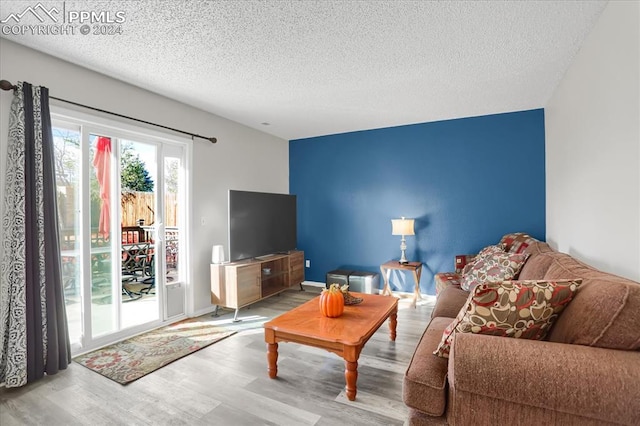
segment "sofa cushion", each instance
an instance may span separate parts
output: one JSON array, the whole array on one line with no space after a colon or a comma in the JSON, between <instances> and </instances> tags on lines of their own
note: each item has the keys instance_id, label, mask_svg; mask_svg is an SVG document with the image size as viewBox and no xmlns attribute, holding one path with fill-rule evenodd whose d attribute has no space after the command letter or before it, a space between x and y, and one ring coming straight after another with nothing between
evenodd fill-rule
<instances>
[{"instance_id":1,"label":"sofa cushion","mask_svg":"<svg viewBox=\"0 0 640 426\"><path fill-rule=\"evenodd\" d=\"M553 253L555 253L547 243L536 241L528 246L524 253L529 255L529 257L523 266L518 277L519 280L542 279L544 277L553 260Z\"/></svg>"},{"instance_id":2,"label":"sofa cushion","mask_svg":"<svg viewBox=\"0 0 640 426\"><path fill-rule=\"evenodd\" d=\"M437 347L444 330L452 320L451 318L437 317L432 319L422 336L410 362L403 381L403 399L406 405L433 416L440 416L445 412L447 392L447 359L433 356L432 353Z\"/></svg>"},{"instance_id":3,"label":"sofa cushion","mask_svg":"<svg viewBox=\"0 0 640 426\"><path fill-rule=\"evenodd\" d=\"M527 245L529 246L522 252L527 253L531 255L539 254L554 253L559 253L552 249L546 242L538 241L537 240Z\"/></svg>"},{"instance_id":4,"label":"sofa cushion","mask_svg":"<svg viewBox=\"0 0 640 426\"><path fill-rule=\"evenodd\" d=\"M559 319L549 335L549 340L554 342L578 344L611 349L640 350L640 283L600 271L588 266L565 254L555 253L554 259L545 276L550 279L565 278L570 276L581 277L583 282L579 292L563 314Z\"/></svg>"},{"instance_id":5,"label":"sofa cushion","mask_svg":"<svg viewBox=\"0 0 640 426\"><path fill-rule=\"evenodd\" d=\"M456 333L470 333L539 340L543 339L559 315L570 302L581 283L580 279L575 280L539 281L505 281L501 283L487 283L478 285L470 295L465 305L452 323L445 329L440 343L434 354L447 358Z\"/></svg>"},{"instance_id":6,"label":"sofa cushion","mask_svg":"<svg viewBox=\"0 0 640 426\"><path fill-rule=\"evenodd\" d=\"M518 280L532 280L543 279L553 260L552 256L548 256L543 254L538 254L536 255L531 255L527 260L520 271L518 276Z\"/></svg>"},{"instance_id":7,"label":"sofa cushion","mask_svg":"<svg viewBox=\"0 0 640 426\"><path fill-rule=\"evenodd\" d=\"M517 278L519 272L529 255L527 254L520 254L501 252L494 252L477 258L468 272L462 277L461 288L464 290L470 291L478 284L489 282L500 282L504 280L509 280Z\"/></svg>"},{"instance_id":8,"label":"sofa cushion","mask_svg":"<svg viewBox=\"0 0 640 426\"><path fill-rule=\"evenodd\" d=\"M453 399L448 400L447 413L451 424L474 425L606 425L611 424L640 425L640 352L630 351L618 351L575 345L517 339L508 339L470 334L459 334L454 342L449 363L448 383ZM567 315L567 310L560 317Z\"/></svg>"}]
</instances>

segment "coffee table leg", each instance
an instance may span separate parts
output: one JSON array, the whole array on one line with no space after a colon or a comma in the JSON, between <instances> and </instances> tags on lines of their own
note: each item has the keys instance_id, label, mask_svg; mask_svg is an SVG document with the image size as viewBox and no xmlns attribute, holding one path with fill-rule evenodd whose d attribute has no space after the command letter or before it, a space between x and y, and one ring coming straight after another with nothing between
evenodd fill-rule
<instances>
[{"instance_id":1,"label":"coffee table leg","mask_svg":"<svg viewBox=\"0 0 640 426\"><path fill-rule=\"evenodd\" d=\"M356 362L345 361L346 368L345 372L346 388L346 393L347 397L350 401L354 401L356 397L357 387L356 389L357 375L358 377L357 368L358 364L356 360Z\"/></svg>"},{"instance_id":2,"label":"coffee table leg","mask_svg":"<svg viewBox=\"0 0 640 426\"><path fill-rule=\"evenodd\" d=\"M277 373L278 343L267 343L268 351L267 355L268 361L268 369L269 377L273 379L277 377Z\"/></svg>"},{"instance_id":3,"label":"coffee table leg","mask_svg":"<svg viewBox=\"0 0 640 426\"><path fill-rule=\"evenodd\" d=\"M395 312L391 314L389 318L390 338L393 341L397 340L396 339L397 317L397 312L396 314Z\"/></svg>"}]
</instances>

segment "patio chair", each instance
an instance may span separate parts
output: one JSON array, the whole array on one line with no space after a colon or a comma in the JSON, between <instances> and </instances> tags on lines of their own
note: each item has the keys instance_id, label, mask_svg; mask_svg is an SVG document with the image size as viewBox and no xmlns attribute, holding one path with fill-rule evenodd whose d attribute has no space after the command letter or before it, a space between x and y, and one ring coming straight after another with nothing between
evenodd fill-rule
<instances>
[{"instance_id":1,"label":"patio chair","mask_svg":"<svg viewBox=\"0 0 640 426\"><path fill-rule=\"evenodd\" d=\"M153 254L152 256L150 243L123 244L122 251L122 281L123 295L125 294L133 300L139 299L143 294L143 292L149 293L150 289L154 287L154 281L149 279L150 275L149 271L153 269L152 264ZM138 284L146 284L142 287Z\"/></svg>"}]
</instances>

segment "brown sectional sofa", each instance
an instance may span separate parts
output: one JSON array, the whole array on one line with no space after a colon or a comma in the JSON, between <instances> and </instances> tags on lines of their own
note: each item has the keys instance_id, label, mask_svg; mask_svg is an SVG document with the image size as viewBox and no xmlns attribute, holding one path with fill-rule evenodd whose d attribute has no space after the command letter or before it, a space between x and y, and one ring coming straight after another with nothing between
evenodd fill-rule
<instances>
[{"instance_id":1,"label":"brown sectional sofa","mask_svg":"<svg viewBox=\"0 0 640 426\"><path fill-rule=\"evenodd\" d=\"M431 319L417 347L404 377L403 398L410 411L408 424L491 425L592 425L613 424L640 425L640 283L600 271L552 249L546 243L534 241L524 251L530 255L519 274L519 280L582 278L582 284L574 298L560 315L544 341L529 340L473 334L456 334L449 359L433 355L447 326L456 316L470 294L456 285L448 285L440 291Z\"/></svg>"}]
</instances>

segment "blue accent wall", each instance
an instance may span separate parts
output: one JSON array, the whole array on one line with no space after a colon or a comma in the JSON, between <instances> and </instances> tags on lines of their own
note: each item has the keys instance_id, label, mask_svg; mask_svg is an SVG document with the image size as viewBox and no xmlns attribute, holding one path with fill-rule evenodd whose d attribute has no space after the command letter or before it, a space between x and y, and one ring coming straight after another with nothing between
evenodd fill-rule
<instances>
[{"instance_id":1,"label":"blue accent wall","mask_svg":"<svg viewBox=\"0 0 640 426\"><path fill-rule=\"evenodd\" d=\"M305 251L305 258L311 261L311 267L305 270L307 280L324 282L328 270L349 269L378 272L380 264L400 257L400 236L391 236L391 219L403 216L415 219L416 236L407 236L407 259L424 262L420 285L422 293L435 294L433 275L438 272L453 271L455 254L476 253L486 245L495 244L505 233L523 231L543 241L545 234L545 142L543 109L532 110L363 131L289 141L290 193L298 195L298 248ZM394 290L413 292L413 278L407 273L393 272Z\"/></svg>"}]
</instances>

